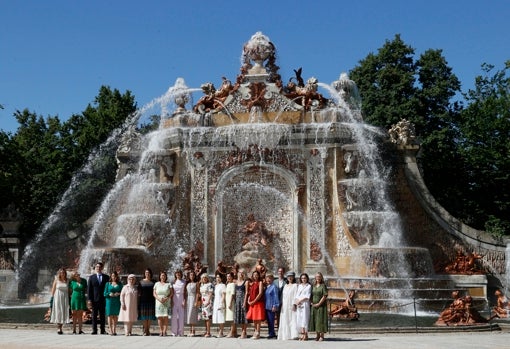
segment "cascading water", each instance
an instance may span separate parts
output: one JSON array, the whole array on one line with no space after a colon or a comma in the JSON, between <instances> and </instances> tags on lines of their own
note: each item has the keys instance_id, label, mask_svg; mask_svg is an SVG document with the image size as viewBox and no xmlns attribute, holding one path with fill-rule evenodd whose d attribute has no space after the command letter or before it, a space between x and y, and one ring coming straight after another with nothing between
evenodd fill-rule
<instances>
[{"instance_id":1,"label":"cascading water","mask_svg":"<svg viewBox=\"0 0 510 349\"><path fill-rule=\"evenodd\" d=\"M162 270L179 264L178 260L184 253L175 234L176 230L170 217L168 203L174 194L174 185L164 176L171 173L172 160L167 158L167 152L164 148L165 132L161 128L143 137L136 150L139 154L139 161L133 169L117 182L99 209L93 226L89 233L89 243L80 258L79 269L82 273L88 273L91 267L96 261L105 259L110 263L104 264L111 271L115 270L122 274L141 271L132 268L145 268L142 264L153 264ZM160 106L162 120L171 116L170 106L175 103L177 111L183 109L190 100L192 89L187 88L183 78L178 78L175 84L165 94L146 105L142 110L145 114L156 106ZM136 259L135 263L127 261L122 262L116 261L123 253L132 255L130 259ZM160 256L168 256L168 246L173 246L171 253L172 258L168 258L166 262L156 262ZM127 142L133 141L128 137ZM104 257L111 255L118 257Z\"/></svg>"}]
</instances>

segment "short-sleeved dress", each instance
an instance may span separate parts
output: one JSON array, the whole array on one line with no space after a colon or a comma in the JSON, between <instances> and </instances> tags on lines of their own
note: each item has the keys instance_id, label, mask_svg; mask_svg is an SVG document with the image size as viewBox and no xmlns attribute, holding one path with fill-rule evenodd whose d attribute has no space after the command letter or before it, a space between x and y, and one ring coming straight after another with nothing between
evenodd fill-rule
<instances>
[{"instance_id":1,"label":"short-sleeved dress","mask_svg":"<svg viewBox=\"0 0 510 349\"><path fill-rule=\"evenodd\" d=\"M156 282L154 286L154 290L159 298L167 297L167 300L165 302L161 302L155 299L155 313L156 317L164 317L169 315L168 312L170 305L170 300L169 296L171 292L172 288L171 283L166 283Z\"/></svg>"},{"instance_id":2,"label":"short-sleeved dress","mask_svg":"<svg viewBox=\"0 0 510 349\"><path fill-rule=\"evenodd\" d=\"M237 285L233 282L231 282L226 285L225 302L225 321L229 322L234 320L235 304L235 285Z\"/></svg>"},{"instance_id":3,"label":"short-sleeved dress","mask_svg":"<svg viewBox=\"0 0 510 349\"><path fill-rule=\"evenodd\" d=\"M121 303L120 304L120 294L123 287L122 283L118 282L114 285L109 281L105 286L104 297L105 295L105 316L117 316L119 315ZM117 292L119 295L115 295Z\"/></svg>"},{"instance_id":4,"label":"short-sleeved dress","mask_svg":"<svg viewBox=\"0 0 510 349\"><path fill-rule=\"evenodd\" d=\"M221 324L225 323L225 307L223 294L226 292L226 286L223 282L215 285L214 289L214 293L213 312L212 322L216 324Z\"/></svg>"},{"instance_id":5,"label":"short-sleeved dress","mask_svg":"<svg viewBox=\"0 0 510 349\"><path fill-rule=\"evenodd\" d=\"M236 282L235 289L235 307L234 322L237 324L246 324L247 322L245 308L244 306L246 290L246 281L245 279L241 285L238 285Z\"/></svg>"},{"instance_id":6,"label":"short-sleeved dress","mask_svg":"<svg viewBox=\"0 0 510 349\"><path fill-rule=\"evenodd\" d=\"M305 298L309 299L297 306L296 315L296 323L299 329L305 328L306 329L308 328L310 317L310 308L311 286L309 283L300 283L298 286L295 297L295 304L298 304L299 301Z\"/></svg>"},{"instance_id":7,"label":"short-sleeved dress","mask_svg":"<svg viewBox=\"0 0 510 349\"><path fill-rule=\"evenodd\" d=\"M201 306L201 318L204 319L210 319L212 316L213 305L212 300L214 289L213 285L210 283L200 284Z\"/></svg>"},{"instance_id":8,"label":"short-sleeved dress","mask_svg":"<svg viewBox=\"0 0 510 349\"><path fill-rule=\"evenodd\" d=\"M69 283L69 291L73 293L71 293L71 299L70 304L71 310L87 310L86 291L87 293L87 282L85 278L80 278L80 282L73 279Z\"/></svg>"},{"instance_id":9,"label":"short-sleeved dress","mask_svg":"<svg viewBox=\"0 0 510 349\"><path fill-rule=\"evenodd\" d=\"M56 281L56 287L55 292L53 296L53 302L52 309L50 317L50 322L59 324L68 323L70 322L69 315L69 292L68 283L66 282Z\"/></svg>"},{"instance_id":10,"label":"short-sleeved dress","mask_svg":"<svg viewBox=\"0 0 510 349\"><path fill-rule=\"evenodd\" d=\"M155 299L153 295L154 282L145 280L141 280L138 289L139 294L140 294L139 298L138 311L138 320L156 320L155 311Z\"/></svg>"},{"instance_id":11,"label":"short-sleeved dress","mask_svg":"<svg viewBox=\"0 0 510 349\"><path fill-rule=\"evenodd\" d=\"M193 325L197 323L198 317L198 313L196 305L197 289L197 282L190 282L186 284L187 294L186 311L186 315L185 320L186 324Z\"/></svg>"},{"instance_id":12,"label":"short-sleeved dress","mask_svg":"<svg viewBox=\"0 0 510 349\"><path fill-rule=\"evenodd\" d=\"M311 313L309 326L309 330L311 331L324 333L328 332L328 319L327 302L323 302L321 306L317 308L313 307L311 309ZM312 287L312 304L320 303L319 302L323 296L327 296L328 294L327 286L323 282L322 284L316 285Z\"/></svg>"},{"instance_id":13,"label":"short-sleeved dress","mask_svg":"<svg viewBox=\"0 0 510 349\"><path fill-rule=\"evenodd\" d=\"M249 320L258 321L265 320L265 303L263 295L257 302L253 304L248 306L248 311L246 317ZM259 289L261 281L255 282L255 281L250 284L249 291L248 300L249 302L253 301L257 296L259 292Z\"/></svg>"}]
</instances>

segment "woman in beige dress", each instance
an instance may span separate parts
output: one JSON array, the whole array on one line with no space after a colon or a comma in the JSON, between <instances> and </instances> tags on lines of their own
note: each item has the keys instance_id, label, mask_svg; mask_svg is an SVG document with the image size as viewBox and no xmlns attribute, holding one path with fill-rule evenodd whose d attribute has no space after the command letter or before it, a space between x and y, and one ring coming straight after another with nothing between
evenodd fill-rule
<instances>
[{"instance_id":1,"label":"woman in beige dress","mask_svg":"<svg viewBox=\"0 0 510 349\"><path fill-rule=\"evenodd\" d=\"M64 323L70 323L69 311L70 313L69 300L69 292L67 274L66 270L62 268L58 270L58 271L53 283L51 291L52 297L52 307L50 319L50 323L56 323L57 325L59 335L63 334L62 328Z\"/></svg>"},{"instance_id":2,"label":"woman in beige dress","mask_svg":"<svg viewBox=\"0 0 510 349\"><path fill-rule=\"evenodd\" d=\"M124 322L125 334L127 336L132 336L132 331L133 323L137 320L138 310L138 289L136 285L136 279L134 274L130 274L128 277L128 282L122 289L120 297L121 307L119 315L118 321Z\"/></svg>"}]
</instances>

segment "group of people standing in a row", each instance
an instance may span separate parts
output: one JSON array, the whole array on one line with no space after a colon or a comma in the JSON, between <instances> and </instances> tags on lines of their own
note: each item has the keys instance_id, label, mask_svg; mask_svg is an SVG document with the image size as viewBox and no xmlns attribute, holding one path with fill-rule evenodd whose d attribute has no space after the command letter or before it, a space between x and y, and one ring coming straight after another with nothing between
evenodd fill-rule
<instances>
[{"instance_id":1,"label":"group of people standing in a row","mask_svg":"<svg viewBox=\"0 0 510 349\"><path fill-rule=\"evenodd\" d=\"M262 277L258 270L253 271L250 278L242 271L225 273L216 273L213 283L205 273L199 276L191 271L185 276L181 270L175 271L173 282L169 282L167 273L163 271L159 273L159 281L155 282L151 270L146 268L143 279L138 282L133 274L128 275L126 285L122 284L117 273L103 274L103 263L97 263L93 274L89 277L88 281L75 272L69 282L65 269L59 269L52 288L52 307L50 321L58 325L58 333L62 334L62 324L70 322L69 310L71 310L73 322L73 333L84 334L82 326L83 312L88 309L92 309L92 334L98 334L98 326L101 334L106 334L106 317L108 321L109 334L117 336L117 322L124 322L125 336L131 336L134 322L143 321L143 335L151 335L151 322L157 320L160 336L166 336L169 328L169 315L171 315L171 336L184 336L185 326L189 326L189 336L195 336L195 328L199 321L204 321L205 327L204 337L211 337L211 328L213 324L218 325L218 337L233 337L248 338L247 329L249 323L253 323L254 329L251 339L259 339L261 335L261 325L266 320L268 331L268 338L308 340L308 331L316 332L316 340L322 341L328 329L327 290L322 273L315 274L315 282L311 286L308 274L302 273L297 281L293 272L285 274L283 268L279 268L277 278L269 273ZM226 323L230 326L228 334L224 335Z\"/></svg>"}]
</instances>

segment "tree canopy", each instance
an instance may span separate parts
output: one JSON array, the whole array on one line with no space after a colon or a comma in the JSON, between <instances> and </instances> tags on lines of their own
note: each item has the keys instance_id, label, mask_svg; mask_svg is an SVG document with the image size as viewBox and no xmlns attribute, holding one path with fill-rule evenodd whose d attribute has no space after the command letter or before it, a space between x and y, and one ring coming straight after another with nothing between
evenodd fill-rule
<instances>
[{"instance_id":1,"label":"tree canopy","mask_svg":"<svg viewBox=\"0 0 510 349\"><path fill-rule=\"evenodd\" d=\"M14 113L19 125L14 135L0 130L0 194L3 199L2 208L13 203L22 216L22 224L19 229L21 242L23 246L34 238L44 221L54 209L70 184L73 176L77 174L88 158L90 153L97 149L107 139L114 129L122 125L128 116L137 110L134 98L129 91L122 94L117 90L103 85L93 103L88 105L82 114L72 116L64 123L57 117L43 117L26 109ZM74 204L62 209L67 211L61 213L68 219L60 224L56 224L59 230L48 233L55 238L49 240L56 246L67 236L67 232L79 226L94 213L103 197L114 182L116 170L115 154L116 146L112 146L96 156L89 170L83 173L84 178L73 199Z\"/></svg>"},{"instance_id":2,"label":"tree canopy","mask_svg":"<svg viewBox=\"0 0 510 349\"><path fill-rule=\"evenodd\" d=\"M414 49L402 41L400 35L396 35L393 40L387 40L376 54L371 53L350 71L350 78L357 82L363 105L362 111L366 122L388 129L403 118L414 123L421 148L419 160L427 186L439 202L449 211L467 224L499 235L510 234L510 193L508 176L510 163L510 116L509 79L508 75L509 63L507 62L504 69L491 75L494 67L485 63L482 68L486 75L477 77L475 89L463 94L466 105L456 100L461 93L460 83L440 50L428 49L416 59Z\"/></svg>"}]
</instances>

